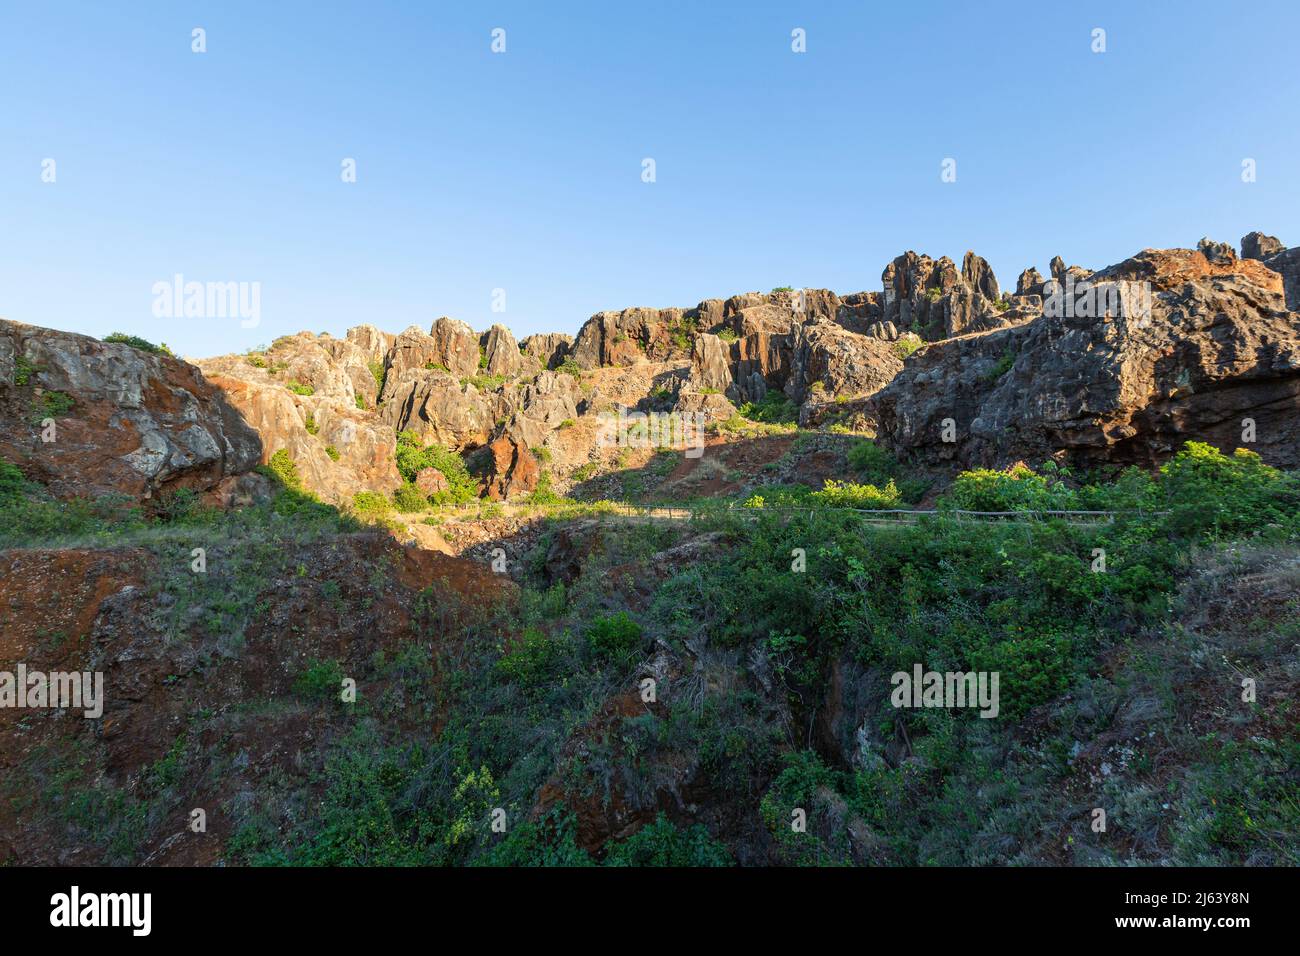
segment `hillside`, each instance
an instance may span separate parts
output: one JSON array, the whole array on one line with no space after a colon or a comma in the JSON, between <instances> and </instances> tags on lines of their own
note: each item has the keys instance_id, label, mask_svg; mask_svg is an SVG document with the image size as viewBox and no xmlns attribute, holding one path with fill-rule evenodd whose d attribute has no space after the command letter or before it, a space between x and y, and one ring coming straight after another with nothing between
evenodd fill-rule
<instances>
[{"instance_id":1,"label":"hillside","mask_svg":"<svg viewBox=\"0 0 1300 956\"><path fill-rule=\"evenodd\" d=\"M481 333L450 317L397 333L362 324L341 337L303 332L247 353L186 362L142 340L106 341L0 320L0 671L100 673L105 687L101 715L50 706L0 706L0 864L832 865L1297 865L1300 823L1300 250L1253 232L1236 248L1204 239L1196 250L1149 250L1097 271L1052 260L1049 279L1028 268L1006 293L983 259L899 255L872 292L778 289L670 308L600 312L569 334L516 337L502 325ZM922 672L997 675L993 707L897 696L897 677Z\"/></svg>"}]
</instances>

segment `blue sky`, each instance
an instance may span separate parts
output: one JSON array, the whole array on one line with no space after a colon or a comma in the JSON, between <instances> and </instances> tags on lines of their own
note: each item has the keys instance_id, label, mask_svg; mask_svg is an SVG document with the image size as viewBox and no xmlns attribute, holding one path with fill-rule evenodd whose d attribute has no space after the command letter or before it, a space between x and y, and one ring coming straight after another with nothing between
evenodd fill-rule
<instances>
[{"instance_id":1,"label":"blue sky","mask_svg":"<svg viewBox=\"0 0 1300 956\"><path fill-rule=\"evenodd\" d=\"M704 298L785 285L876 290L886 261L906 249L959 258L969 247L989 259L1005 287L1029 264L1044 271L1051 256L1098 268L1148 246L1191 246L1203 235L1234 242L1255 227L1300 244L1300 72L1295 69L1300 4L1262 1L1236 10L1219 3L655 3L14 3L0 3L0 317L100 335L119 330L165 341L191 357L242 350L301 329L338 333L365 321L392 331L450 314L480 329L502 320L518 334L575 330L594 311L632 306L689 306ZM180 272L187 280L261 283L261 325L246 330L236 318L155 318L152 287ZM192 28L206 29L207 53L191 53ZM343 158L357 160L357 183L341 182ZM491 30L506 29L506 53L491 53ZM806 30L807 53L791 52L792 29ZM941 183L940 164L957 160L957 182ZM1256 160L1257 182L1241 182L1242 159ZM1091 52L1093 28L1106 29L1106 53ZM644 157L655 159L657 182L641 181ZM56 160L56 182L41 182L43 159ZM496 288L505 289L505 313L491 311Z\"/></svg>"}]
</instances>

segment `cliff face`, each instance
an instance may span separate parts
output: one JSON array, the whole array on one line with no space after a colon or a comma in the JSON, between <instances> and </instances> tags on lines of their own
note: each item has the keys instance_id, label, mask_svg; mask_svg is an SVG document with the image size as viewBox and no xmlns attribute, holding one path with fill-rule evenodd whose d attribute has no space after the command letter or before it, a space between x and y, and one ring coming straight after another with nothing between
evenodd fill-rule
<instances>
[{"instance_id":1,"label":"cliff face","mask_svg":"<svg viewBox=\"0 0 1300 956\"><path fill-rule=\"evenodd\" d=\"M260 368L236 356L201 363L262 433L266 457L282 446L301 462L308 486L328 496L359 489L391 490L399 480L388 464L393 433L410 429L424 441L479 455L484 493L503 498L531 490L544 470L563 489L576 471L611 468L619 450L600 446L600 416L618 409L699 413L715 423L775 393L794 403L801 423L824 423L848 408L898 456L920 467L994 465L1056 457L1084 464L1158 464L1190 437L1230 448L1250 445L1278 466L1300 464L1296 414L1300 385L1295 285L1300 252L1256 232L1242 239L1242 258L1230 245L1203 240L1197 249L1149 250L1097 272L1053 258L1046 279L1034 267L1021 272L1013 293L1004 293L986 260L969 251L960 264L908 251L887 264L879 291L839 295L828 290L779 290L706 300L693 307L599 312L575 336L541 335L518 342L502 325L478 334L461 322L441 317L427 332L414 326L395 336L362 325L341 340L302 335L277 341ZM309 441L301 421L309 411L325 431ZM314 388L313 396L291 395L284 388L289 381ZM329 441L341 454L331 462L316 447Z\"/></svg>"},{"instance_id":2,"label":"cliff face","mask_svg":"<svg viewBox=\"0 0 1300 956\"><path fill-rule=\"evenodd\" d=\"M263 447L258 433L196 367L165 354L156 354L123 344L101 342L91 337L0 321L0 456L60 497L118 495L142 500L179 487L207 491L257 465Z\"/></svg>"},{"instance_id":3,"label":"cliff face","mask_svg":"<svg viewBox=\"0 0 1300 956\"><path fill-rule=\"evenodd\" d=\"M619 409L697 414L715 423L777 393L805 425L822 424L851 409L856 428L875 429L882 444L917 467L993 465L1052 457L1084 464L1159 464L1188 439L1253 448L1276 466L1300 465L1300 316L1296 313L1300 252L1258 232L1243 238L1241 258L1230 245L1203 240L1198 249L1150 250L1096 272L1053 258L1047 280L1033 267L1020 274L1014 294L1004 294L986 260L967 252L961 265L908 251L885 267L881 290L840 295L828 290L779 290L706 300L693 307L602 312L585 322L576 336L538 335L519 341L500 324L480 333L449 317L395 334L362 324L342 338L306 333L281 338L264 352L208 358L195 367L164 354L6 322L0 324L0 454L60 495L120 493L143 499L173 486L209 490L284 451L292 459L305 487L329 502L347 502L360 490L390 494L403 483L396 467L396 435L404 431L467 455L485 496L506 498L529 492L544 478L563 491L586 474L615 468L624 449L601 442L603 420ZM42 423L52 418L58 438L42 442Z\"/></svg>"},{"instance_id":4,"label":"cliff face","mask_svg":"<svg viewBox=\"0 0 1300 956\"><path fill-rule=\"evenodd\" d=\"M959 337L928 346L877 396L874 404L882 440L901 455L915 461L997 466L1055 456L1080 464L1159 464L1188 440L1206 441L1225 449L1249 447L1277 466L1300 465L1300 439L1295 412L1300 408L1300 316L1286 309L1281 276L1255 262L1205 243L1200 250L1148 250L1072 285L1072 298L1030 322L1007 329Z\"/></svg>"}]
</instances>

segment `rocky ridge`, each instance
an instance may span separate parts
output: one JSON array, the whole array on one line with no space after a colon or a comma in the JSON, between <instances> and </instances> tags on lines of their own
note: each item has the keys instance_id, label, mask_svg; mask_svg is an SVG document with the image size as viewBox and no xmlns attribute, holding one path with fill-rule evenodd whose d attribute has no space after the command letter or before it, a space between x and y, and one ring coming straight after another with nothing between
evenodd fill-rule
<instances>
[{"instance_id":1,"label":"rocky ridge","mask_svg":"<svg viewBox=\"0 0 1300 956\"><path fill-rule=\"evenodd\" d=\"M450 317L394 334L360 324L342 338L305 333L279 338L267 349L187 363L129 346L7 323L0 324L0 408L7 423L0 453L59 495L119 492L144 499L176 486L230 495L230 483L280 453L289 456L305 488L331 503L348 503L358 491L392 494L404 483L396 467L398 433L464 454L484 496L504 500L545 486L564 491L627 463L628 449L605 441L608 417L622 411L699 413L713 425L734 420L747 403L779 403L805 428L847 422L914 466L936 470L1051 458L1079 465L1158 465L1190 437L1229 449L1247 443L1275 465L1300 465L1296 410L1300 400L1300 251L1262 233L1250 233L1240 248L1203 239L1197 249L1148 250L1097 272L1053 258L1047 279L1034 267L1020 273L1013 292L1004 292L987 261L969 251L960 264L908 251L884 267L880 290L847 294L815 289L752 292L676 308L597 312L572 336L555 333L517 339L501 324L481 333ZM51 416L61 439L45 448L37 425ZM421 473L422 494L446 488L445 475Z\"/></svg>"}]
</instances>

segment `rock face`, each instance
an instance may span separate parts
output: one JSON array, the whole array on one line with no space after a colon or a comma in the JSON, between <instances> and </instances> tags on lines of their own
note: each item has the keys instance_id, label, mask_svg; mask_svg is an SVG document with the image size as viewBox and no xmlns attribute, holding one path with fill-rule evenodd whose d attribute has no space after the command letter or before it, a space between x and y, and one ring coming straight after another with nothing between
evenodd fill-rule
<instances>
[{"instance_id":1,"label":"rock face","mask_svg":"<svg viewBox=\"0 0 1300 956\"><path fill-rule=\"evenodd\" d=\"M960 274L951 259L944 257L937 260L910 251L892 260L883 273L883 321L894 326L899 332L910 331L929 341L1008 326L1024 319L1020 313L1004 314L1006 309L996 277L986 260L970 251L965 254ZM1021 277L1017 292L1036 274L1027 270Z\"/></svg>"},{"instance_id":2,"label":"rock face","mask_svg":"<svg viewBox=\"0 0 1300 956\"><path fill-rule=\"evenodd\" d=\"M420 470L416 475L414 484L421 493L427 496L447 491L449 487L449 482L443 473L436 468L430 467Z\"/></svg>"},{"instance_id":3,"label":"rock face","mask_svg":"<svg viewBox=\"0 0 1300 956\"><path fill-rule=\"evenodd\" d=\"M1046 314L1019 326L933 344L915 356L874 402L882 439L899 455L912 460L995 466L1058 455L1077 464L1158 464L1190 438L1230 449L1241 446L1248 419L1253 420L1256 438L1249 446L1275 465L1296 466L1300 457L1300 317L1286 311L1279 277L1252 260L1238 260L1217 247L1206 250L1149 250L1089 277L1103 294L1127 281L1151 283L1150 309L1131 308L1130 288L1113 299L1125 304L1107 314ZM1074 278L1062 265L1053 273Z\"/></svg>"},{"instance_id":4,"label":"rock face","mask_svg":"<svg viewBox=\"0 0 1300 956\"><path fill-rule=\"evenodd\" d=\"M0 321L0 457L18 465L28 478L46 484L52 493L64 497L117 494L140 500L181 487L208 492L228 477L245 473L257 464L263 450L257 434L220 391L193 365L172 357L79 335Z\"/></svg>"},{"instance_id":5,"label":"rock face","mask_svg":"<svg viewBox=\"0 0 1300 956\"><path fill-rule=\"evenodd\" d=\"M264 464L282 449L292 458L305 488L331 503L346 503L359 491L391 492L401 484L395 463L396 433L382 422L374 411L375 380L368 363L381 361L357 341L365 342L371 333L353 329L346 340L302 334L277 340L265 354L204 359L200 367L261 437L260 459ZM373 339L377 347L383 338Z\"/></svg>"},{"instance_id":6,"label":"rock face","mask_svg":"<svg viewBox=\"0 0 1300 956\"><path fill-rule=\"evenodd\" d=\"M521 343L524 352L536 360L542 369L553 369L564 361L568 356L573 344L573 337L566 334L548 333L526 337Z\"/></svg>"},{"instance_id":7,"label":"rock face","mask_svg":"<svg viewBox=\"0 0 1300 956\"><path fill-rule=\"evenodd\" d=\"M494 325L482 338L481 342L483 359L485 363L483 369L488 375L515 376L521 371L523 362L518 344L509 329L501 325Z\"/></svg>"},{"instance_id":8,"label":"rock face","mask_svg":"<svg viewBox=\"0 0 1300 956\"><path fill-rule=\"evenodd\" d=\"M489 438L495 423L504 413L505 398L500 392L481 391L471 383L463 384L450 374L441 370L426 370L421 368L389 373L385 380L380 417L393 432L412 431L427 443L438 443L457 450L483 445Z\"/></svg>"},{"instance_id":9,"label":"rock face","mask_svg":"<svg viewBox=\"0 0 1300 956\"><path fill-rule=\"evenodd\" d=\"M822 321L799 326L794 333L790 379L785 390L796 402L802 403L812 393L814 385L820 383L827 398L869 396L888 384L903 367L903 361L892 343L877 338L851 333L834 322Z\"/></svg>"},{"instance_id":10,"label":"rock face","mask_svg":"<svg viewBox=\"0 0 1300 956\"><path fill-rule=\"evenodd\" d=\"M1258 260L1281 276L1288 309L1294 312L1300 311L1300 247L1286 249L1280 240L1254 231L1242 239L1242 255L1244 259Z\"/></svg>"},{"instance_id":11,"label":"rock face","mask_svg":"<svg viewBox=\"0 0 1300 956\"><path fill-rule=\"evenodd\" d=\"M804 427L830 422L869 433L873 427L900 456L927 467L990 465L1055 456L1085 464L1158 464L1190 438L1236 447L1253 421L1255 447L1273 465L1297 464L1297 302L1300 298L1300 252L1261 232L1244 237L1240 259L1230 244L1203 239L1196 249L1148 250L1094 273L1054 256L1048 280L1033 267L1021 272L1012 295L1004 294L987 260L967 251L960 264L907 251L885 267L879 293L785 288L702 301L692 308L631 308L592 315L575 338L555 333L517 339L501 324L481 333L449 317L393 335L363 324L342 338L306 333L282 337L267 351L205 360L199 372L175 359L5 323L0 343L0 406L13 426L0 441L0 452L63 493L103 486L143 497L169 486L193 485L222 503L255 500L267 492L235 476L283 451L291 457L306 488L332 503L348 503L358 491L392 492L402 484L395 465L396 434L407 431L469 457L490 498L528 493L545 478L559 490L614 468L620 453L601 441L606 417L621 409L702 414L714 423L775 392L792 402ZM60 442L45 449L30 419L36 400L55 408ZM446 476L431 470L416 477L425 495L446 490ZM99 441L87 422L111 437Z\"/></svg>"},{"instance_id":12,"label":"rock face","mask_svg":"<svg viewBox=\"0 0 1300 956\"><path fill-rule=\"evenodd\" d=\"M490 461L485 493L491 500L500 500L535 490L540 476L540 466L528 448L511 438L502 437L489 444Z\"/></svg>"}]
</instances>

